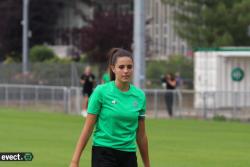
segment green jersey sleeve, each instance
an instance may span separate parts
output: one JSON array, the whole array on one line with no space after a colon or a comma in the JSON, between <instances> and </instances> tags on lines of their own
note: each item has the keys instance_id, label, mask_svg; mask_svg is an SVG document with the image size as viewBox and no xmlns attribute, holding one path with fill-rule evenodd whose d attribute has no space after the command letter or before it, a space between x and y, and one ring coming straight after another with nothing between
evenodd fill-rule
<instances>
[{"instance_id":1,"label":"green jersey sleeve","mask_svg":"<svg viewBox=\"0 0 250 167\"><path fill-rule=\"evenodd\" d=\"M143 101L141 110L139 112L139 117L145 117L146 109L146 97L144 93L143 94Z\"/></svg>"},{"instance_id":2,"label":"green jersey sleeve","mask_svg":"<svg viewBox=\"0 0 250 167\"><path fill-rule=\"evenodd\" d=\"M102 98L100 86L97 86L96 88L90 97L89 101L88 102L88 106L87 111L89 114L93 114L98 115L100 113L102 104Z\"/></svg>"}]
</instances>

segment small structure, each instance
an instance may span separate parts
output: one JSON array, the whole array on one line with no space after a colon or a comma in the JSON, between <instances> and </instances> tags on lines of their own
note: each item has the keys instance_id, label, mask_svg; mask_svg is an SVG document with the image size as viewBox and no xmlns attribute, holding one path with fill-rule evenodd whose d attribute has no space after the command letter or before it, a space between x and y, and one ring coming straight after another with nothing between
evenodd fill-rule
<instances>
[{"instance_id":1,"label":"small structure","mask_svg":"<svg viewBox=\"0 0 250 167\"><path fill-rule=\"evenodd\" d=\"M71 45L52 45L48 47L51 48L59 58L75 57L79 57L81 53L81 51L75 47Z\"/></svg>"},{"instance_id":2,"label":"small structure","mask_svg":"<svg viewBox=\"0 0 250 167\"><path fill-rule=\"evenodd\" d=\"M195 93L195 100L194 104L196 108L215 108L250 107L250 48L246 47L225 47L221 48L198 49L195 53L194 56L195 63L194 66L195 79L194 79L196 95Z\"/></svg>"}]
</instances>

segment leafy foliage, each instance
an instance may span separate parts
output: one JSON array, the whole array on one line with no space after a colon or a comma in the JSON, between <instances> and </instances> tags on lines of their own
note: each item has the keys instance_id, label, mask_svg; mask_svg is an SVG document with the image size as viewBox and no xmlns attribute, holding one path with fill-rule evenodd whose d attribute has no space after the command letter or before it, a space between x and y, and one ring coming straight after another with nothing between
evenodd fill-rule
<instances>
[{"instance_id":1,"label":"leafy foliage","mask_svg":"<svg viewBox=\"0 0 250 167\"><path fill-rule=\"evenodd\" d=\"M168 73L172 73L175 74L176 72L180 73L180 76L184 79L184 83L187 88L192 88L192 83L189 82L192 81L193 77L193 60L184 56L178 55L171 55L167 61L158 60L154 60L148 61L146 65L147 65L146 72L147 80L151 81L151 85L150 83L149 87L160 87L161 83L161 79L164 75ZM186 84L185 82L186 80Z\"/></svg>"},{"instance_id":2,"label":"leafy foliage","mask_svg":"<svg viewBox=\"0 0 250 167\"><path fill-rule=\"evenodd\" d=\"M21 22L22 13L21 9L22 1L1 0L0 3L0 17L1 15L0 28L1 31L0 36L0 61L5 59L8 53L8 56L14 59L18 59L19 54L21 50L21 33L22 35Z\"/></svg>"},{"instance_id":3,"label":"leafy foliage","mask_svg":"<svg viewBox=\"0 0 250 167\"><path fill-rule=\"evenodd\" d=\"M131 14L121 14L110 12L100 12L95 15L93 20L91 21L89 26L82 28L81 35L81 47L83 51L88 53L89 59L90 61L101 62L105 62L107 59L106 54L111 48L115 47L119 47L131 50L132 39L133 27L133 18Z\"/></svg>"},{"instance_id":4,"label":"leafy foliage","mask_svg":"<svg viewBox=\"0 0 250 167\"><path fill-rule=\"evenodd\" d=\"M37 45L31 48L29 58L31 62L41 62L55 58L56 56L52 49L49 48L45 46L41 45Z\"/></svg>"},{"instance_id":5,"label":"leafy foliage","mask_svg":"<svg viewBox=\"0 0 250 167\"><path fill-rule=\"evenodd\" d=\"M39 44L45 44L43 43L53 44L54 42L54 35L56 31L56 28L57 20L60 16L60 12L62 7L65 5L63 1L64 0L31 0L30 3L30 29L32 32L32 38L30 38L30 42L31 46Z\"/></svg>"},{"instance_id":6,"label":"leafy foliage","mask_svg":"<svg viewBox=\"0 0 250 167\"><path fill-rule=\"evenodd\" d=\"M2 19L0 23L0 27L1 31L0 36L0 60L4 60L7 55L15 60L19 60L21 55L22 41L22 27L21 23L22 19L22 1L0 0L0 14ZM63 0L31 0L29 7L29 28L31 31L30 46L38 44L48 43L53 44L54 40L54 35L56 28L55 28L60 11L63 5L64 5Z\"/></svg>"},{"instance_id":7,"label":"leafy foliage","mask_svg":"<svg viewBox=\"0 0 250 167\"><path fill-rule=\"evenodd\" d=\"M248 28L250 21L250 15L249 11L250 7L250 0L239 0L235 1L223 0L218 1L216 0L162 0L173 7L176 7L174 19L176 19L176 23L175 27L178 34L183 38L187 40L189 44L193 47L208 47L231 46L233 45L238 46L250 46L250 40L247 34Z\"/></svg>"}]
</instances>

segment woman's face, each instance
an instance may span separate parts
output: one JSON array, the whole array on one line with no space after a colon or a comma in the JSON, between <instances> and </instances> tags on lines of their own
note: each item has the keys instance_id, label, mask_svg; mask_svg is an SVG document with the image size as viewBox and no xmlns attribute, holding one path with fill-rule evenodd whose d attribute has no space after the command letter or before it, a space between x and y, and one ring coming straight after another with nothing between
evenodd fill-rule
<instances>
[{"instance_id":1,"label":"woman's face","mask_svg":"<svg viewBox=\"0 0 250 167\"><path fill-rule=\"evenodd\" d=\"M120 57L118 58L117 59L116 63L113 67L112 65L112 70L114 73L116 77L116 81L123 83L125 83L130 82L132 77L133 71L133 62L131 58L129 57Z\"/></svg>"},{"instance_id":2,"label":"woman's face","mask_svg":"<svg viewBox=\"0 0 250 167\"><path fill-rule=\"evenodd\" d=\"M170 79L171 78L170 74L167 74L166 77L166 79Z\"/></svg>"},{"instance_id":3,"label":"woman's face","mask_svg":"<svg viewBox=\"0 0 250 167\"><path fill-rule=\"evenodd\" d=\"M88 75L91 73L91 67L89 66L87 66L84 71L85 74Z\"/></svg>"}]
</instances>

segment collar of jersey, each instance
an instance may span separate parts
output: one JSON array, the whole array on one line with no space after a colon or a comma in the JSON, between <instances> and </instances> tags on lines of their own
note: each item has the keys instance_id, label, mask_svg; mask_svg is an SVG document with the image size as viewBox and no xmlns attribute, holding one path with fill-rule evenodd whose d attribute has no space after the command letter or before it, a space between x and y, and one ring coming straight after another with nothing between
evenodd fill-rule
<instances>
[{"instance_id":1,"label":"collar of jersey","mask_svg":"<svg viewBox=\"0 0 250 167\"><path fill-rule=\"evenodd\" d=\"M115 90L120 93L123 94L130 95L132 91L132 86L130 83L129 87L129 90L125 92L122 91L116 86L115 81L112 81L112 84Z\"/></svg>"}]
</instances>

